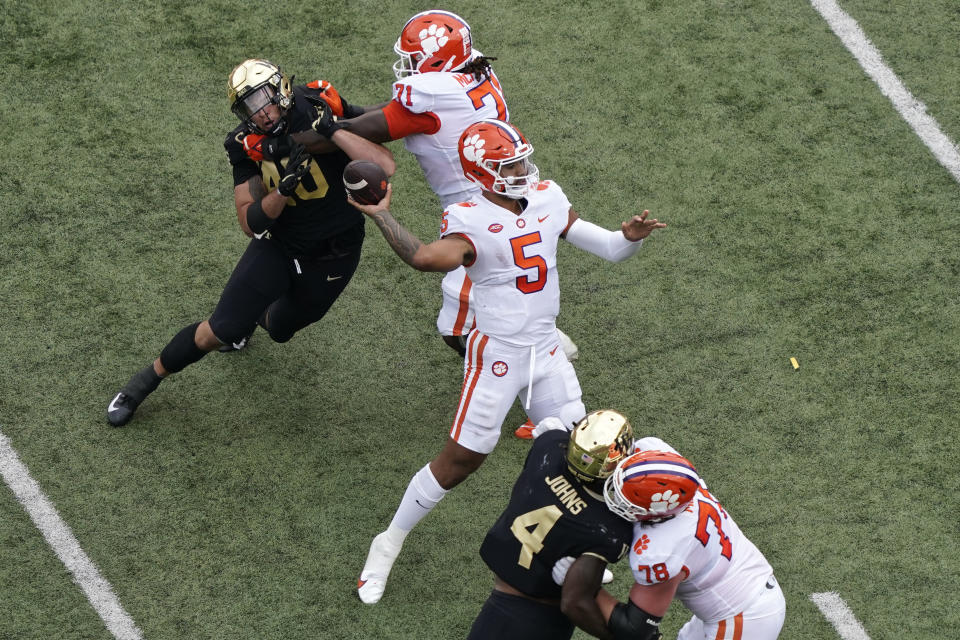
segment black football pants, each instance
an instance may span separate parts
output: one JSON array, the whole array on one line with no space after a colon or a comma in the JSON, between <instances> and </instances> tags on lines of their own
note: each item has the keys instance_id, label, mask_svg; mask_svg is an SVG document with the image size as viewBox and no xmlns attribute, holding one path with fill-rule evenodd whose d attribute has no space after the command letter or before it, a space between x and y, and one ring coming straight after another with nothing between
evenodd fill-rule
<instances>
[{"instance_id":1,"label":"black football pants","mask_svg":"<svg viewBox=\"0 0 960 640\"><path fill-rule=\"evenodd\" d=\"M561 611L559 605L553 606L494 590L488 598L474 622L467 640L570 640L576 627Z\"/></svg>"},{"instance_id":2,"label":"black football pants","mask_svg":"<svg viewBox=\"0 0 960 640\"><path fill-rule=\"evenodd\" d=\"M359 263L363 236L362 226L359 233L349 233L339 237L336 252L316 257L291 259L271 239L252 240L234 269L209 322L214 335L225 344L239 342L253 331L263 315L265 322L264 327L275 342L289 341L297 331L322 318L350 281Z\"/></svg>"}]
</instances>

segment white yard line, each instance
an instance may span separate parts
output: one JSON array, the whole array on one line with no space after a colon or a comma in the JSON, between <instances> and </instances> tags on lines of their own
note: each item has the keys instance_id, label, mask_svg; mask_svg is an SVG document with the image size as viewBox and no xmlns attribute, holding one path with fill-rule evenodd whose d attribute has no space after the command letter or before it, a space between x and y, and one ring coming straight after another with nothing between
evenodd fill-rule
<instances>
[{"instance_id":1,"label":"white yard line","mask_svg":"<svg viewBox=\"0 0 960 640\"><path fill-rule=\"evenodd\" d=\"M960 153L955 145L940 129L935 119L926 113L926 106L916 99L884 62L881 55L854 20L840 8L835 0L810 0L812 5L816 9L874 82L943 166L960 182Z\"/></svg>"},{"instance_id":2,"label":"white yard line","mask_svg":"<svg viewBox=\"0 0 960 640\"><path fill-rule=\"evenodd\" d=\"M7 437L0 431L0 474L60 560L72 574L75 582L80 586L87 598L110 632L119 640L142 640L142 633L124 609L115 595L110 584L101 576L97 568L83 551L68 525L64 522L20 459Z\"/></svg>"},{"instance_id":3,"label":"white yard line","mask_svg":"<svg viewBox=\"0 0 960 640\"><path fill-rule=\"evenodd\" d=\"M834 592L812 593L810 598L816 605L827 619L835 628L840 637L844 640L870 640L867 633L838 593Z\"/></svg>"}]
</instances>

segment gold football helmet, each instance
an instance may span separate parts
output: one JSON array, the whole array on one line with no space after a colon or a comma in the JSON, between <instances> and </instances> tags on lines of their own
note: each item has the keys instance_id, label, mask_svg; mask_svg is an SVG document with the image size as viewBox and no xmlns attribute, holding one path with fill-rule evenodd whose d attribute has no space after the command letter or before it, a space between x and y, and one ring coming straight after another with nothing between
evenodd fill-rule
<instances>
[{"instance_id":1,"label":"gold football helmet","mask_svg":"<svg viewBox=\"0 0 960 640\"><path fill-rule=\"evenodd\" d=\"M619 462L631 453L634 441L633 431L628 419L617 411L606 409L591 412L575 425L570 436L567 455L568 466L572 474L585 483L592 483L604 480L611 475Z\"/></svg>"},{"instance_id":2,"label":"gold football helmet","mask_svg":"<svg viewBox=\"0 0 960 640\"><path fill-rule=\"evenodd\" d=\"M231 109L238 118L254 131L264 134L278 134L282 129L285 122L282 118L272 132L262 131L253 123L252 116L271 103L276 104L285 112L292 104L292 90L290 81L276 65L261 59L249 59L234 68L229 77L228 94L231 104Z\"/></svg>"}]
</instances>

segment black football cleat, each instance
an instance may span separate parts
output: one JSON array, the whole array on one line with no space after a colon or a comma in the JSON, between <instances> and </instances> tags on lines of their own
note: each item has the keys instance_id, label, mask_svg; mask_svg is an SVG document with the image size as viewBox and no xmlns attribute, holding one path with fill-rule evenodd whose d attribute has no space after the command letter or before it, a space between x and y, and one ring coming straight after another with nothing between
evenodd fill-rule
<instances>
[{"instance_id":1,"label":"black football cleat","mask_svg":"<svg viewBox=\"0 0 960 640\"><path fill-rule=\"evenodd\" d=\"M225 344L218 348L218 351L224 353L232 352L241 350L248 346L251 338L256 328L256 324L253 330L245 336L238 342L233 342ZM258 322L258 326L263 326L261 322L263 320L266 310Z\"/></svg>"},{"instance_id":2,"label":"black football cleat","mask_svg":"<svg viewBox=\"0 0 960 640\"><path fill-rule=\"evenodd\" d=\"M158 387L163 378L155 373L152 363L136 373L116 395L107 407L107 419L110 424L118 427L127 424L132 418L136 410L146 397Z\"/></svg>"},{"instance_id":3,"label":"black football cleat","mask_svg":"<svg viewBox=\"0 0 960 640\"><path fill-rule=\"evenodd\" d=\"M248 345L251 336L249 335L243 338L238 342L229 343L225 344L218 348L218 352L225 353L237 351L244 349Z\"/></svg>"},{"instance_id":4,"label":"black football cleat","mask_svg":"<svg viewBox=\"0 0 960 640\"><path fill-rule=\"evenodd\" d=\"M132 418L136 410L140 403L139 401L121 391L112 400L107 409L107 419L110 424L117 427L126 425Z\"/></svg>"}]
</instances>

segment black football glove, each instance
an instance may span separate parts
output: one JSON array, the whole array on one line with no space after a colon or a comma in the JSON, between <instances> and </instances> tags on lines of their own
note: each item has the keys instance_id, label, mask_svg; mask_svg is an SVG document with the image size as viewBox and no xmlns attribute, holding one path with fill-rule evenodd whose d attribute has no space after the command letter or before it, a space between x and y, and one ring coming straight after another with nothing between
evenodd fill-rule
<instances>
[{"instance_id":1,"label":"black football glove","mask_svg":"<svg viewBox=\"0 0 960 640\"><path fill-rule=\"evenodd\" d=\"M262 141L262 152L265 159L276 162L285 157L291 156L295 143L290 135L284 135L277 137L271 137L267 138Z\"/></svg>"},{"instance_id":2,"label":"black football glove","mask_svg":"<svg viewBox=\"0 0 960 640\"><path fill-rule=\"evenodd\" d=\"M295 142L294 141L289 154L289 160L284 170L284 177L281 179L277 189L282 195L289 197L293 195L303 178L310 170L310 165L312 161L312 157L303 145Z\"/></svg>"},{"instance_id":3,"label":"black football glove","mask_svg":"<svg viewBox=\"0 0 960 640\"><path fill-rule=\"evenodd\" d=\"M307 96L307 100L316 107L317 117L312 123L312 127L314 131L328 139L332 137L333 133L343 126L336 120L332 110L326 101L318 97Z\"/></svg>"}]
</instances>

